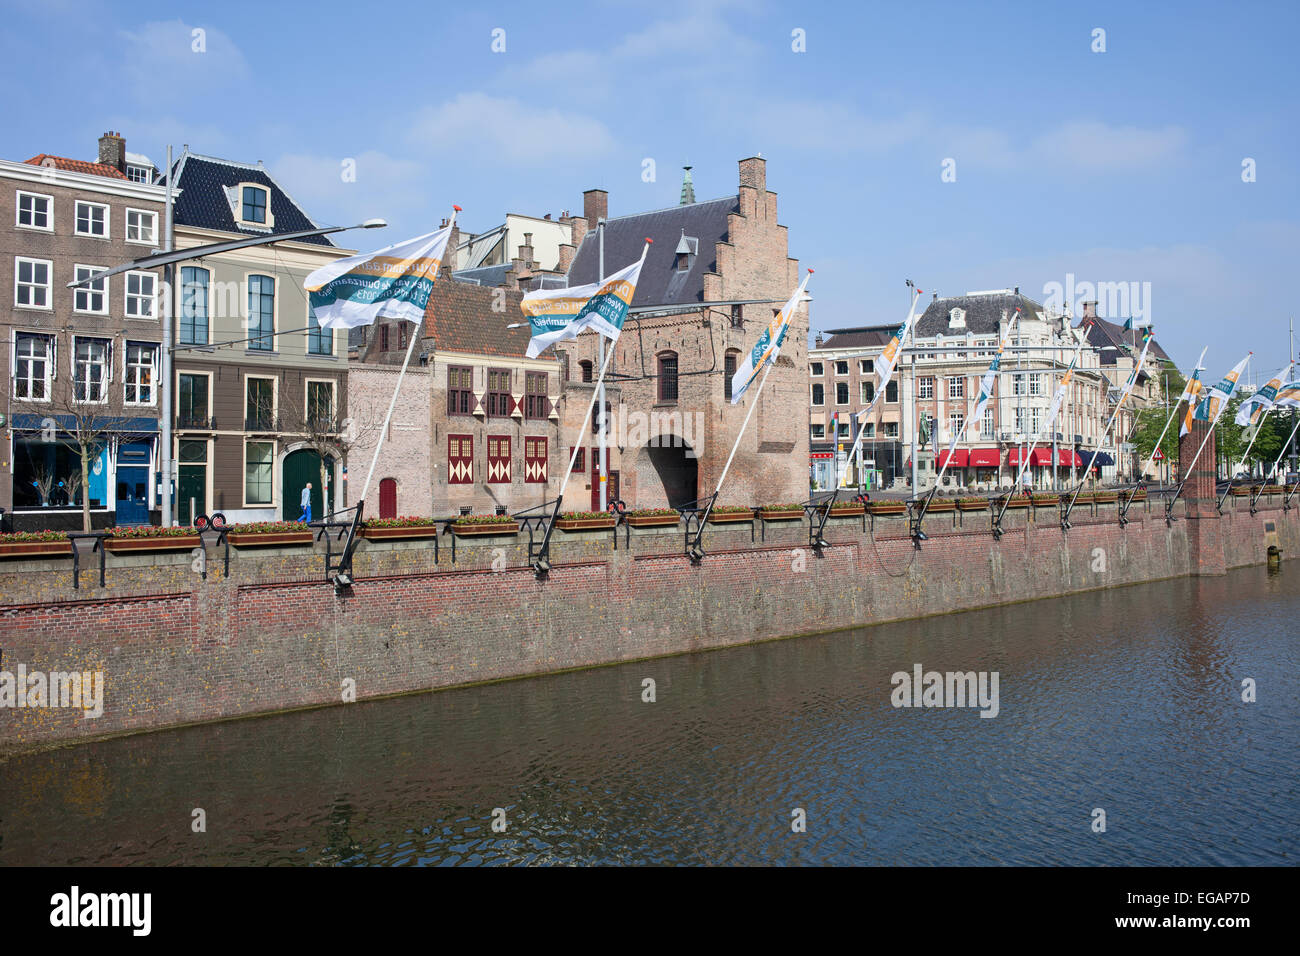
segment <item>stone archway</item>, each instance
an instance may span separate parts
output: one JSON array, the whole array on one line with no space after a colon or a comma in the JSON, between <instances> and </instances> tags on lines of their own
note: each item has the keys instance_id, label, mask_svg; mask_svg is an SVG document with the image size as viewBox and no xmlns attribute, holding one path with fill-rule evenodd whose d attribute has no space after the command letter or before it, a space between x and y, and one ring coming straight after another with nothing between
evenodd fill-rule
<instances>
[{"instance_id":1,"label":"stone archway","mask_svg":"<svg viewBox=\"0 0 1300 956\"><path fill-rule=\"evenodd\" d=\"M674 434L650 441L639 449L635 459L636 481L636 499L628 504L635 508L676 507L698 499L698 460L688 443Z\"/></svg>"}]
</instances>

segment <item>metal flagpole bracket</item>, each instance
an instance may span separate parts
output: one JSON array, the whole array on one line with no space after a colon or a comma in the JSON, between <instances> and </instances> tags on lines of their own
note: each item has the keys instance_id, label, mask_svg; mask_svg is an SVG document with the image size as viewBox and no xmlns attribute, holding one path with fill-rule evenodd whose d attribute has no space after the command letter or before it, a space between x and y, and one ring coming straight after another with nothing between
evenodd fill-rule
<instances>
[{"instance_id":1,"label":"metal flagpole bracket","mask_svg":"<svg viewBox=\"0 0 1300 956\"><path fill-rule=\"evenodd\" d=\"M529 534L529 564L538 580L542 580L548 575L551 565L549 558L549 545L562 501L562 494L553 502L546 502L512 515ZM541 532L541 540L537 541L536 534ZM550 512L545 511L550 506Z\"/></svg>"},{"instance_id":2,"label":"metal flagpole bracket","mask_svg":"<svg viewBox=\"0 0 1300 956\"><path fill-rule=\"evenodd\" d=\"M685 521L684 552L693 565L700 565L706 553L703 548L703 537L704 529L719 493L716 491L706 498L697 499L677 507L676 509Z\"/></svg>"},{"instance_id":3,"label":"metal flagpole bracket","mask_svg":"<svg viewBox=\"0 0 1300 956\"><path fill-rule=\"evenodd\" d=\"M1140 490L1144 490L1147 487L1143 481L1137 482L1127 498L1121 502L1118 511L1118 518L1121 528L1126 527L1129 522L1127 515L1130 507Z\"/></svg>"},{"instance_id":4,"label":"metal flagpole bracket","mask_svg":"<svg viewBox=\"0 0 1300 956\"><path fill-rule=\"evenodd\" d=\"M938 491L937 479L935 486L931 488L930 492L922 498L918 499L913 498L907 500L910 519L910 536L918 549L921 542L928 540L928 536L923 532L923 522L930 503ZM918 500L920 504L919 509L915 508Z\"/></svg>"},{"instance_id":5,"label":"metal flagpole bracket","mask_svg":"<svg viewBox=\"0 0 1300 956\"><path fill-rule=\"evenodd\" d=\"M809 523L809 547L819 558L823 550L829 546L824 537L824 531L825 525L838 499L839 487L820 497L814 495L802 506Z\"/></svg>"}]
</instances>

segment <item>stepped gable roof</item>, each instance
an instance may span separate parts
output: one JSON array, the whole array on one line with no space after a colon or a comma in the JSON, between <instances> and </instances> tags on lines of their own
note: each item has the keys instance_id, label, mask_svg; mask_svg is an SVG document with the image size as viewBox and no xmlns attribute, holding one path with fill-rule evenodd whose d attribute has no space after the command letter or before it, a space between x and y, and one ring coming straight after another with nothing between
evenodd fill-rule
<instances>
[{"instance_id":1,"label":"stepped gable roof","mask_svg":"<svg viewBox=\"0 0 1300 956\"><path fill-rule=\"evenodd\" d=\"M26 164L38 166L51 167L65 171L97 175L126 181L128 177L116 168L102 163L79 160L42 153L25 161Z\"/></svg>"},{"instance_id":2,"label":"stepped gable roof","mask_svg":"<svg viewBox=\"0 0 1300 956\"><path fill-rule=\"evenodd\" d=\"M915 333L918 338L927 338L939 335L949 336L970 333L976 335L995 335L999 333L1003 310L1010 316L1017 307L1021 309L1022 320L1035 318L1044 307L1023 295L1008 291L948 297L932 300L916 323ZM953 308L961 308L965 313L965 329L950 329L950 313Z\"/></svg>"},{"instance_id":3,"label":"stepped gable roof","mask_svg":"<svg viewBox=\"0 0 1300 956\"><path fill-rule=\"evenodd\" d=\"M263 167L185 152L177 161L175 167L178 192L175 199L174 220L178 225L186 225L251 236L266 235L266 231L237 226L227 189L240 183L251 182L268 187L275 232L293 232L320 227ZM297 241L330 247L335 245L325 236L315 236ZM166 180L166 176L158 178L160 183Z\"/></svg>"},{"instance_id":4,"label":"stepped gable roof","mask_svg":"<svg viewBox=\"0 0 1300 956\"><path fill-rule=\"evenodd\" d=\"M715 243L728 239L728 215L739 210L739 196L723 198L608 219L605 228L605 271L607 275L627 266L640 257L646 236L654 240L641 273L632 303L634 307L687 304L703 300L703 274L716 271ZM569 286L576 286L596 282L599 276L598 230L588 231L578 249L568 274ZM675 252L683 236L699 241L688 271L678 272Z\"/></svg>"}]
</instances>

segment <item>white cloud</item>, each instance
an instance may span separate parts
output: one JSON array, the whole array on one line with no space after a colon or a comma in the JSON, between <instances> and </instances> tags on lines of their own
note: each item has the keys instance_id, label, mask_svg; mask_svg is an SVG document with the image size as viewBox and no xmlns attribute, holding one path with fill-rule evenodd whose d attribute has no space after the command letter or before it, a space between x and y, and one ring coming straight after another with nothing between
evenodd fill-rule
<instances>
[{"instance_id":1,"label":"white cloud","mask_svg":"<svg viewBox=\"0 0 1300 956\"><path fill-rule=\"evenodd\" d=\"M304 154L285 154L269 166L269 170L311 217L322 223L351 224L373 217L394 220L411 205L411 197L422 193L421 184L428 176L418 162L391 157L379 151L367 150L353 156L332 157Z\"/></svg>"},{"instance_id":2,"label":"white cloud","mask_svg":"<svg viewBox=\"0 0 1300 956\"><path fill-rule=\"evenodd\" d=\"M1144 128L1128 125L1118 126L1096 121L1077 120L1067 122L1035 139L1028 153L1028 158L1056 164L1098 170L1130 169L1153 166L1170 161L1178 155L1187 141L1187 134L1182 128L1172 125L1159 128Z\"/></svg>"},{"instance_id":3,"label":"white cloud","mask_svg":"<svg viewBox=\"0 0 1300 956\"><path fill-rule=\"evenodd\" d=\"M194 96L237 87L248 79L251 74L247 61L228 35L211 25L189 24L178 19L167 21L151 21L134 30L122 30L121 70L136 96L150 104L160 100L192 102ZM195 30L203 31L196 39Z\"/></svg>"},{"instance_id":4,"label":"white cloud","mask_svg":"<svg viewBox=\"0 0 1300 956\"><path fill-rule=\"evenodd\" d=\"M414 137L424 144L433 146L441 153L492 165L542 162L600 155L613 148L614 139L606 127L598 120L575 113L529 105L512 98L495 97L481 92L461 93L443 105L423 110L414 124Z\"/></svg>"}]
</instances>

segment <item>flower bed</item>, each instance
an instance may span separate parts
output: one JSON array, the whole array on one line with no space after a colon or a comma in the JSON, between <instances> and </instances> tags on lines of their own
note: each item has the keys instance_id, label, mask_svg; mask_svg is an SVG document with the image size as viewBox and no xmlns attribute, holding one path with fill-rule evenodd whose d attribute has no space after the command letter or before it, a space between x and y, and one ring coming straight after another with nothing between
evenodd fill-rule
<instances>
[{"instance_id":1,"label":"flower bed","mask_svg":"<svg viewBox=\"0 0 1300 956\"><path fill-rule=\"evenodd\" d=\"M1284 486L1274 484L1270 485L1265 485L1262 490L1262 494L1280 494L1285 493L1286 490Z\"/></svg>"},{"instance_id":2,"label":"flower bed","mask_svg":"<svg viewBox=\"0 0 1300 956\"><path fill-rule=\"evenodd\" d=\"M1118 499L1118 492L1112 491L1100 491L1094 493L1090 498L1096 503L1115 503Z\"/></svg>"},{"instance_id":3,"label":"flower bed","mask_svg":"<svg viewBox=\"0 0 1300 956\"><path fill-rule=\"evenodd\" d=\"M803 508L800 503L786 503L782 504L767 504L760 506L759 517L765 521L780 521L801 519L804 515Z\"/></svg>"},{"instance_id":4,"label":"flower bed","mask_svg":"<svg viewBox=\"0 0 1300 956\"><path fill-rule=\"evenodd\" d=\"M556 521L556 527L564 531L596 530L613 528L617 522L617 517L609 513L597 512L564 512L559 515Z\"/></svg>"},{"instance_id":5,"label":"flower bed","mask_svg":"<svg viewBox=\"0 0 1300 956\"><path fill-rule=\"evenodd\" d=\"M937 498L937 497L930 501L926 508L927 513L942 513L951 512L956 509L956 501L953 499Z\"/></svg>"},{"instance_id":6,"label":"flower bed","mask_svg":"<svg viewBox=\"0 0 1300 956\"><path fill-rule=\"evenodd\" d=\"M874 516L904 515L907 511L906 503L900 500L883 500L868 503L866 507L870 514ZM861 514L860 509L849 513L854 515ZM836 510L832 510L832 516L836 516Z\"/></svg>"},{"instance_id":7,"label":"flower bed","mask_svg":"<svg viewBox=\"0 0 1300 956\"><path fill-rule=\"evenodd\" d=\"M738 523L739 522L752 521L754 516L754 509L748 506L736 505L723 505L712 508L708 516L708 523L713 524Z\"/></svg>"},{"instance_id":8,"label":"flower bed","mask_svg":"<svg viewBox=\"0 0 1300 956\"><path fill-rule=\"evenodd\" d=\"M362 536L370 540L414 539L436 537L439 529L435 519L423 517L399 517L366 520L361 531Z\"/></svg>"},{"instance_id":9,"label":"flower bed","mask_svg":"<svg viewBox=\"0 0 1300 956\"><path fill-rule=\"evenodd\" d=\"M200 546L201 542L201 535L190 527L165 527L143 526L134 528L120 528L112 530L112 536L104 539L104 548L111 553L125 553L185 550Z\"/></svg>"},{"instance_id":10,"label":"flower bed","mask_svg":"<svg viewBox=\"0 0 1300 956\"><path fill-rule=\"evenodd\" d=\"M1060 496L1055 494L1045 495L1035 494L1032 498L1032 503L1035 508L1049 507L1058 506L1060 502Z\"/></svg>"},{"instance_id":11,"label":"flower bed","mask_svg":"<svg viewBox=\"0 0 1300 956\"><path fill-rule=\"evenodd\" d=\"M1012 494L1006 504L1007 509L1028 508L1030 505L1030 499L1022 494Z\"/></svg>"},{"instance_id":12,"label":"flower bed","mask_svg":"<svg viewBox=\"0 0 1300 956\"><path fill-rule=\"evenodd\" d=\"M497 515L467 515L457 518L451 526L452 532L459 536L476 536L513 535L518 533L519 527L518 521L506 515Z\"/></svg>"},{"instance_id":13,"label":"flower bed","mask_svg":"<svg viewBox=\"0 0 1300 956\"><path fill-rule=\"evenodd\" d=\"M39 532L23 532L0 534L0 558L55 554L71 555L70 543L65 532L47 531Z\"/></svg>"},{"instance_id":14,"label":"flower bed","mask_svg":"<svg viewBox=\"0 0 1300 956\"><path fill-rule=\"evenodd\" d=\"M1248 486L1238 485L1233 487L1231 492L1234 497L1243 497L1252 494L1253 489Z\"/></svg>"},{"instance_id":15,"label":"flower bed","mask_svg":"<svg viewBox=\"0 0 1300 956\"><path fill-rule=\"evenodd\" d=\"M957 498L956 505L959 511L982 511L989 509L989 501L985 498L973 497Z\"/></svg>"},{"instance_id":16,"label":"flower bed","mask_svg":"<svg viewBox=\"0 0 1300 956\"><path fill-rule=\"evenodd\" d=\"M234 547L255 547L291 544L311 544L316 532L303 523L286 521L280 522L258 522L232 525L227 534L227 539Z\"/></svg>"},{"instance_id":17,"label":"flower bed","mask_svg":"<svg viewBox=\"0 0 1300 956\"><path fill-rule=\"evenodd\" d=\"M676 510L664 508L662 509L640 509L628 511L626 515L627 523L632 527L662 527L676 525L680 520L680 515Z\"/></svg>"}]
</instances>

